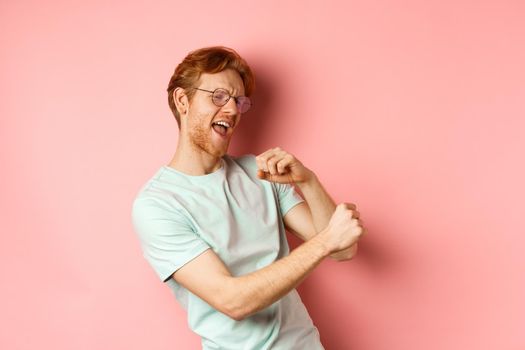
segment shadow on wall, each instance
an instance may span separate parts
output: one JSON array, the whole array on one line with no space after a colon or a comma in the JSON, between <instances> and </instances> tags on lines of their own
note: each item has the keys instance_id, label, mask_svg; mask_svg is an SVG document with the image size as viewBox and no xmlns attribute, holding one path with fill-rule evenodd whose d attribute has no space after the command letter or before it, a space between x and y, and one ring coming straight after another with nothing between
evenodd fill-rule
<instances>
[{"instance_id":1,"label":"shadow on wall","mask_svg":"<svg viewBox=\"0 0 525 350\"><path fill-rule=\"evenodd\" d=\"M278 90L279 80L283 78L278 77L276 72L263 64L249 63L255 75L256 88L251 97L253 105L249 112L241 117L240 125L232 139L228 153L234 156L238 156L246 154L254 154L256 155L265 151L269 144L265 141L272 132L272 126L277 119L280 92Z\"/></svg>"},{"instance_id":2,"label":"shadow on wall","mask_svg":"<svg viewBox=\"0 0 525 350\"><path fill-rule=\"evenodd\" d=\"M363 281L362 275L366 275L368 281L376 281L375 285L382 285L381 280L385 281L391 278L392 271L403 271L406 260L402 255L402 247L391 247L379 242L375 237L385 236L386 232L382 232L371 224L367 225L370 235L365 236L360 240L358 254L350 261L340 262L327 258L297 289L303 302L320 334L322 343L326 350L364 349L365 345L356 342L359 337L351 336L352 334L356 335L363 330L363 323L358 316L362 311L362 299L363 292L351 293L352 288L358 288L359 281ZM287 235L291 251L303 242L289 232ZM366 300L367 304L374 301Z\"/></svg>"},{"instance_id":3,"label":"shadow on wall","mask_svg":"<svg viewBox=\"0 0 525 350\"><path fill-rule=\"evenodd\" d=\"M332 260L327 263L333 263L328 275L326 270L319 274L317 270L327 268L320 265L314 272L314 276L306 279L297 289L314 323L319 330L323 344L327 350L359 349L361 344L356 344L356 337L349 337L349 334L355 334L360 331L360 320L351 317L354 306L361 302L357 296L344 292L357 281L356 270L363 270L363 274L370 276L374 280L386 278L394 268L402 262L403 258L397 255L399 250L379 244L374 238L383 236L378 229L374 229L371 222L367 227L370 233L369 237L363 237L358 254L352 261L339 263ZM269 143L270 137L279 126L280 112L284 102L282 98L285 94L281 91L283 76L275 69L266 64L266 60L253 61L248 59L256 77L256 89L252 97L253 105L248 114L242 116L241 123L232 139L228 154L235 156L250 154L258 154L273 146ZM287 237L290 244L290 250L294 249L303 242L293 235L288 233ZM336 278L339 289L334 289L322 281L324 275L327 279Z\"/></svg>"}]
</instances>

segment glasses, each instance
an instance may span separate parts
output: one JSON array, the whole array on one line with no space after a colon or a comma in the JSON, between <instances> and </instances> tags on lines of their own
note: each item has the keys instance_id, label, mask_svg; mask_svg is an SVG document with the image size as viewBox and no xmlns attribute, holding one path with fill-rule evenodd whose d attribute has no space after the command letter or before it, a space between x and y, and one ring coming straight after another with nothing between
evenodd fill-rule
<instances>
[{"instance_id":1,"label":"glasses","mask_svg":"<svg viewBox=\"0 0 525 350\"><path fill-rule=\"evenodd\" d=\"M193 87L193 89L208 92L212 94L212 101L216 106L221 107L227 104L229 100L233 97L235 101L237 108L240 113L244 113L248 111L252 105L249 97L245 96L237 96L237 97L230 95L228 91L222 88L218 88L212 91Z\"/></svg>"}]
</instances>

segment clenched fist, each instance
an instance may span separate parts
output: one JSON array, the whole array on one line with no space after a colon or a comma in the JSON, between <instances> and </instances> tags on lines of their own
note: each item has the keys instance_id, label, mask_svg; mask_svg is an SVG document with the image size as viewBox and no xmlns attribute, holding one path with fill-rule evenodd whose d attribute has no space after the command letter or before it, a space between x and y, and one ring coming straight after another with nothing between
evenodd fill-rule
<instances>
[{"instance_id":1,"label":"clenched fist","mask_svg":"<svg viewBox=\"0 0 525 350\"><path fill-rule=\"evenodd\" d=\"M294 156L278 147L267 150L256 157L256 162L259 169L258 173L258 177L264 180L280 183L294 183L299 184L304 183L312 179L314 175L312 171L307 168Z\"/></svg>"},{"instance_id":2,"label":"clenched fist","mask_svg":"<svg viewBox=\"0 0 525 350\"><path fill-rule=\"evenodd\" d=\"M318 234L322 237L324 243L328 248L330 252L336 260L346 260L352 258L357 249L357 243L358 241L365 231L359 218L359 213L356 209L356 205L349 203L341 203L336 208L325 230L324 230Z\"/></svg>"}]
</instances>

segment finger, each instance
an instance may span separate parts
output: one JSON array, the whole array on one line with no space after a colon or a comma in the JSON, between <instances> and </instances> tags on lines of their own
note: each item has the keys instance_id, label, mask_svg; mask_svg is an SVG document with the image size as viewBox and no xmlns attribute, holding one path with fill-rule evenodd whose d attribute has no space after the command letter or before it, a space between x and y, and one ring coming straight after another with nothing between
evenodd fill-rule
<instances>
[{"instance_id":1,"label":"finger","mask_svg":"<svg viewBox=\"0 0 525 350\"><path fill-rule=\"evenodd\" d=\"M259 169L257 173L257 176L262 179L265 179L266 175L265 177L266 172L265 172L261 169Z\"/></svg>"},{"instance_id":2,"label":"finger","mask_svg":"<svg viewBox=\"0 0 525 350\"><path fill-rule=\"evenodd\" d=\"M260 170L258 174L258 177L264 180L272 182L283 183L294 183L293 178L290 177L289 174L281 175L272 175L271 173Z\"/></svg>"},{"instance_id":3,"label":"finger","mask_svg":"<svg viewBox=\"0 0 525 350\"><path fill-rule=\"evenodd\" d=\"M269 155L273 153L273 149L270 149L256 156L256 161L258 168L264 171L268 171L267 165L266 162Z\"/></svg>"},{"instance_id":4,"label":"finger","mask_svg":"<svg viewBox=\"0 0 525 350\"><path fill-rule=\"evenodd\" d=\"M277 168L277 163L278 163L288 155L288 153L284 151L279 148L275 148L272 153L270 153L266 159L267 159L267 165L269 172L273 175L278 175L280 174Z\"/></svg>"},{"instance_id":5,"label":"finger","mask_svg":"<svg viewBox=\"0 0 525 350\"><path fill-rule=\"evenodd\" d=\"M282 152L284 152L280 147L277 147L269 149L257 156L256 157L256 158L265 159L275 154Z\"/></svg>"},{"instance_id":6,"label":"finger","mask_svg":"<svg viewBox=\"0 0 525 350\"><path fill-rule=\"evenodd\" d=\"M270 154L274 152L274 151L273 147L272 149L269 149L256 156L256 159L262 159L269 155Z\"/></svg>"},{"instance_id":7,"label":"finger","mask_svg":"<svg viewBox=\"0 0 525 350\"><path fill-rule=\"evenodd\" d=\"M360 216L360 212L356 210L350 210L351 214L352 217L355 218L359 218Z\"/></svg>"},{"instance_id":8,"label":"finger","mask_svg":"<svg viewBox=\"0 0 525 350\"><path fill-rule=\"evenodd\" d=\"M259 168L267 172L269 171L268 165L267 163L269 158L270 158L278 151L275 147L264 152L257 156L256 157L256 161Z\"/></svg>"},{"instance_id":9,"label":"finger","mask_svg":"<svg viewBox=\"0 0 525 350\"><path fill-rule=\"evenodd\" d=\"M362 221L361 219L357 219L353 218L352 220L351 218L351 222L354 226L358 227L356 226L362 226Z\"/></svg>"},{"instance_id":10,"label":"finger","mask_svg":"<svg viewBox=\"0 0 525 350\"><path fill-rule=\"evenodd\" d=\"M355 210L356 209L356 205L352 203L344 203L344 205L345 205L347 209Z\"/></svg>"},{"instance_id":11,"label":"finger","mask_svg":"<svg viewBox=\"0 0 525 350\"><path fill-rule=\"evenodd\" d=\"M274 154L270 156L267 161L267 166L270 173L270 174L275 175L277 175L278 174L276 164L282 159L280 155L278 154Z\"/></svg>"},{"instance_id":12,"label":"finger","mask_svg":"<svg viewBox=\"0 0 525 350\"><path fill-rule=\"evenodd\" d=\"M293 160L293 156L289 155L291 154L286 154L283 158L276 163L277 170L278 174L284 174L287 166L290 165Z\"/></svg>"},{"instance_id":13,"label":"finger","mask_svg":"<svg viewBox=\"0 0 525 350\"><path fill-rule=\"evenodd\" d=\"M264 171L263 163L261 161L257 156L255 159L258 170Z\"/></svg>"},{"instance_id":14,"label":"finger","mask_svg":"<svg viewBox=\"0 0 525 350\"><path fill-rule=\"evenodd\" d=\"M266 162L266 158L262 158L265 156L266 152L258 156L256 156L256 161L258 169L262 170L263 171L268 171L267 165Z\"/></svg>"}]
</instances>

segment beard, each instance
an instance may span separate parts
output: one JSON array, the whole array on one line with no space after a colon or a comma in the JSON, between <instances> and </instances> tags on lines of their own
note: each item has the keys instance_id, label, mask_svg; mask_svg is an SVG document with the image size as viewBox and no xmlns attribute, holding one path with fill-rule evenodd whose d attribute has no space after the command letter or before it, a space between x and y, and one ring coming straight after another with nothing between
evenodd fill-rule
<instances>
[{"instance_id":1,"label":"beard","mask_svg":"<svg viewBox=\"0 0 525 350\"><path fill-rule=\"evenodd\" d=\"M226 152L228 148L230 140L228 139L225 144L217 144L213 143L212 136L213 131L212 128L207 126L203 122L195 125L191 128L190 135L190 142L196 149L201 150L215 157L219 158L223 156Z\"/></svg>"}]
</instances>

